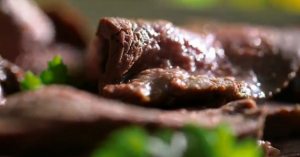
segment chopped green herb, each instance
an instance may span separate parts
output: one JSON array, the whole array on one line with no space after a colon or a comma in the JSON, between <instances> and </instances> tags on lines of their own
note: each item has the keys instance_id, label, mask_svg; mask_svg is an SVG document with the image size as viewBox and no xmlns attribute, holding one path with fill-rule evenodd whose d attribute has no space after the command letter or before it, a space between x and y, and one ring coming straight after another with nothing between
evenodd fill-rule
<instances>
[{"instance_id":1,"label":"chopped green herb","mask_svg":"<svg viewBox=\"0 0 300 157\"><path fill-rule=\"evenodd\" d=\"M94 157L147 157L147 149L146 147L148 135L146 133L143 129L136 127L130 127L132 128L128 128L121 130L118 131L113 134L112 135L110 139L102 148L103 149L97 149L93 155L91 156Z\"/></svg>"},{"instance_id":2,"label":"chopped green herb","mask_svg":"<svg viewBox=\"0 0 300 157\"><path fill-rule=\"evenodd\" d=\"M43 84L41 80L38 76L35 76L34 74L30 72L26 72L24 80L19 84L21 84L21 88L24 90L35 90L41 88Z\"/></svg>"},{"instance_id":3,"label":"chopped green herb","mask_svg":"<svg viewBox=\"0 0 300 157\"><path fill-rule=\"evenodd\" d=\"M41 88L43 85L54 84L67 84L69 80L68 71L66 66L63 62L62 58L59 56L55 56L52 60L48 62L48 69L44 71L38 76L37 76L30 72L27 72L24 79L20 83L23 90L33 90Z\"/></svg>"},{"instance_id":4,"label":"chopped green herb","mask_svg":"<svg viewBox=\"0 0 300 157\"><path fill-rule=\"evenodd\" d=\"M116 132L107 140L105 144L98 148L91 157L163 157L239 157L243 156L248 157L262 157L262 152L260 148L259 149L255 140L250 140L238 141L228 126L222 125L214 129L208 129L200 128L192 125L188 125L180 132L175 132L168 130L159 130L158 132L151 135L141 128L135 127L123 129Z\"/></svg>"},{"instance_id":5,"label":"chopped green herb","mask_svg":"<svg viewBox=\"0 0 300 157\"><path fill-rule=\"evenodd\" d=\"M49 62L48 63L48 69L42 72L40 76L44 84L66 84L67 82L68 77L67 73L67 69L66 65L63 62L60 56L56 56Z\"/></svg>"}]
</instances>

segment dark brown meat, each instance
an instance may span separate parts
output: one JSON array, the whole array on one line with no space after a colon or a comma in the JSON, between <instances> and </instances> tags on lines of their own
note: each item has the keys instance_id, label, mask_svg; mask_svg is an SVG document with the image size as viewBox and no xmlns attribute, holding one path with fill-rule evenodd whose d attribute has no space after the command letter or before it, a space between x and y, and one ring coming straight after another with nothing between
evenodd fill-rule
<instances>
[{"instance_id":1,"label":"dark brown meat","mask_svg":"<svg viewBox=\"0 0 300 157\"><path fill-rule=\"evenodd\" d=\"M280 154L280 150L277 150L279 149L273 147L270 142L259 140L258 142L259 146L260 146L262 147L265 154L265 157L278 157Z\"/></svg>"},{"instance_id":2,"label":"dark brown meat","mask_svg":"<svg viewBox=\"0 0 300 157\"><path fill-rule=\"evenodd\" d=\"M201 22L193 20L188 22L184 27L198 32L209 32L215 34L219 34L219 39L227 45L227 48L231 49L231 51L245 51L245 49L249 49L249 45L254 45L261 42L263 40L256 37L261 37L271 44L273 50L276 51L283 52L283 55L291 55L288 53L295 51L297 52L299 49L298 39L299 37L298 33L299 29L295 28L276 28L268 26L268 27L251 26L248 24L242 23L244 24L226 24L218 22L214 22L210 21ZM300 76L298 70L297 76L291 80L289 78L284 86L286 86L288 81L290 81L287 87L279 90L272 98L273 100L294 103L299 103L300 101L299 97L300 93ZM284 75L277 75L275 79L270 80L270 79L265 80L266 81L272 81L272 83L268 83L264 85L269 85L280 84L285 79ZM277 64L273 68L286 69L281 67L285 67L289 65L285 64ZM264 67L265 63L263 61L261 65L256 68L260 69L260 67ZM272 68L268 69L261 70L263 72L272 70ZM250 59L248 65L253 65ZM298 56L297 53L293 56ZM263 82L265 81L261 80Z\"/></svg>"},{"instance_id":3,"label":"dark brown meat","mask_svg":"<svg viewBox=\"0 0 300 157\"><path fill-rule=\"evenodd\" d=\"M292 153L297 154L296 147L290 148L281 140L290 137L299 137L294 135L299 132L298 122L300 121L299 115L299 109L296 107L279 106L269 103L262 107L257 107L254 101L250 99L246 99L232 102L218 109L193 110L183 109L171 111L166 111L154 109L147 109L101 98L66 86L49 86L37 91L30 91L13 95L8 98L6 106L0 110L0 155L12 155L31 156L35 155L44 156L71 156L89 152L97 144L103 140L112 131L133 124L144 126L150 131L157 128L167 128L180 129L183 125L192 123L203 127L212 128L221 123L229 123L232 127L234 131L240 138L249 137L271 141L272 147L269 142L260 143L268 153L273 154L278 153L277 147L283 150L281 155Z\"/></svg>"},{"instance_id":4,"label":"dark brown meat","mask_svg":"<svg viewBox=\"0 0 300 157\"><path fill-rule=\"evenodd\" d=\"M8 61L3 59L0 56L0 105L4 105L6 100L6 97L12 94L14 94L21 91L20 87L19 82L24 76L24 71L17 66Z\"/></svg>"},{"instance_id":5,"label":"dark brown meat","mask_svg":"<svg viewBox=\"0 0 300 157\"><path fill-rule=\"evenodd\" d=\"M299 157L300 155L300 140L298 139L292 139L288 140L283 140L275 142L273 142L273 145L280 149L281 151L279 152L281 152L279 157Z\"/></svg>"},{"instance_id":6,"label":"dark brown meat","mask_svg":"<svg viewBox=\"0 0 300 157\"><path fill-rule=\"evenodd\" d=\"M254 27L256 26L222 26L225 28L218 28L216 32L217 36L216 38L221 42L227 56L231 63L238 66L248 73L252 73L254 77L251 79L257 79L256 83L260 83L260 88L264 91L269 91L266 95L272 96L276 93L281 92L282 88L287 86L290 81L294 79L299 68L299 59L300 55L299 51L300 47L298 43L299 39L300 31L296 29L290 28Z\"/></svg>"},{"instance_id":7,"label":"dark brown meat","mask_svg":"<svg viewBox=\"0 0 300 157\"><path fill-rule=\"evenodd\" d=\"M172 68L178 66L183 69L190 72L195 72L209 75L210 70L217 68L216 60L222 57L223 52L219 44L215 42L214 37L210 35L201 34L197 34L183 30L172 25L172 23L165 21L159 21L151 22L140 20L135 21L119 18L105 18L100 21L97 33L93 43L94 49L100 56L100 91L104 84L118 83L127 79L126 77L134 76L135 75L146 69L155 68ZM206 55L210 49L211 55Z\"/></svg>"},{"instance_id":8,"label":"dark brown meat","mask_svg":"<svg viewBox=\"0 0 300 157\"><path fill-rule=\"evenodd\" d=\"M296 77L296 78L293 79L286 88L284 88L281 92L277 94L272 97L273 100L284 102L295 103L300 103L300 77L299 70Z\"/></svg>"},{"instance_id":9,"label":"dark brown meat","mask_svg":"<svg viewBox=\"0 0 300 157\"><path fill-rule=\"evenodd\" d=\"M286 139L291 138L295 138L300 137L299 135L300 127L298 124L300 123L300 110L298 105L294 106L296 107L290 108L277 108L273 107L271 108L275 110L268 109L271 107L269 106L264 106L261 108L270 114L266 119L266 122L264 132L264 139L272 141Z\"/></svg>"},{"instance_id":10,"label":"dark brown meat","mask_svg":"<svg viewBox=\"0 0 300 157\"><path fill-rule=\"evenodd\" d=\"M122 100L122 101L135 104L139 104L144 106L159 107L177 107L181 106L184 107L193 106L193 105L198 107L203 106L218 107L228 102L239 99L248 98L256 93L252 93L251 88L246 83L234 81L234 78L216 78L203 75L191 75L187 72L178 68L174 69L151 69L143 71L135 78L126 83L105 86L103 92L104 92L103 96L114 99Z\"/></svg>"},{"instance_id":11,"label":"dark brown meat","mask_svg":"<svg viewBox=\"0 0 300 157\"><path fill-rule=\"evenodd\" d=\"M100 93L107 84L117 84L121 82L126 82L146 69L157 68L161 68L165 69L178 67L190 73L206 75L209 77L233 77L234 79L247 82L251 88L254 97L259 98L269 97L278 92L287 85L290 80L296 76L298 69L300 55L298 51L298 47L297 39L300 35L298 30L265 28L247 27L227 27L219 28L213 31L207 31L202 29L200 33L185 30L175 26L171 23L166 21L156 21L152 22L140 20L130 20L122 18L104 18L100 21L97 33L90 49L90 66L93 69L93 78L100 77L99 86ZM126 93L125 89L122 93Z\"/></svg>"},{"instance_id":12,"label":"dark brown meat","mask_svg":"<svg viewBox=\"0 0 300 157\"><path fill-rule=\"evenodd\" d=\"M35 155L42 156L68 156L64 153L73 154L77 154L92 149L95 145L109 134L113 130L132 124L140 125L152 130L159 127L178 129L186 124L193 123L199 126L212 128L221 123L228 123L233 127L234 133L240 137L251 137L258 138L263 122L263 116L251 100L244 100L236 103L249 104L253 105L246 105L245 109L238 112L232 112L222 108L220 109L196 110L190 111L185 109L172 111L165 111L153 109L147 109L129 105L114 101L107 100L66 86L48 86L40 90L21 93L9 97L7 101L6 107L0 110L0 155L12 155L31 156Z\"/></svg>"},{"instance_id":13,"label":"dark brown meat","mask_svg":"<svg viewBox=\"0 0 300 157\"><path fill-rule=\"evenodd\" d=\"M299 156L300 152L299 146L299 142L300 138L299 133L300 129L299 125L300 121L300 110L298 105L294 106L285 106L284 108L282 104L280 105L273 103L269 103L268 105L264 106L262 106L262 111L264 112L269 116L267 116L265 121L263 135L263 139L271 142L274 147L280 150L280 157L294 157Z\"/></svg>"}]
</instances>

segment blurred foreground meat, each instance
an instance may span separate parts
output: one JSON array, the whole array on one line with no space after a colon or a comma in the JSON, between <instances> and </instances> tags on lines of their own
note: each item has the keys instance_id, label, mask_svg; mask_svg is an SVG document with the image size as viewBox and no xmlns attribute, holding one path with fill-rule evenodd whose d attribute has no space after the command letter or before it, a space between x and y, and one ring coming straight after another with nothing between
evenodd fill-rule
<instances>
[{"instance_id":1,"label":"blurred foreground meat","mask_svg":"<svg viewBox=\"0 0 300 157\"><path fill-rule=\"evenodd\" d=\"M10 61L14 62L18 55L28 52L39 46L45 46L53 41L54 33L53 25L52 24L46 15L44 15L40 9L32 1L26 0L1 0L0 3L1 3L0 8L1 6L0 19L1 23L0 28L0 41L1 39L0 48L2 57L6 58Z\"/></svg>"},{"instance_id":2,"label":"blurred foreground meat","mask_svg":"<svg viewBox=\"0 0 300 157\"><path fill-rule=\"evenodd\" d=\"M42 11L44 12L51 21L53 23L55 31L55 38L54 36L55 43L66 44L80 50L84 50L86 49L88 44L89 44L89 40L91 32L91 25L87 19L82 15L80 11L69 5L67 2L60 1L58 2L49 2L42 5L41 6Z\"/></svg>"},{"instance_id":3,"label":"blurred foreground meat","mask_svg":"<svg viewBox=\"0 0 300 157\"><path fill-rule=\"evenodd\" d=\"M99 89L101 93L107 93L105 86L110 84L109 89L116 88L115 92L110 92L110 97L117 97L121 100L127 100L127 95L119 95L119 93L134 93L135 89L131 89L131 85L140 83L134 81L138 74L147 69L160 68L165 69L180 68L193 75L205 75L208 77L231 77L238 81L243 81L247 83L251 90L250 97L257 98L264 98L272 96L276 93L280 92L282 88L287 86L290 80L294 78L299 68L300 48L298 43L300 36L300 31L291 29L281 29L257 27L224 26L213 31L207 31L202 28L198 31L189 31L175 26L170 22L158 20L157 21L131 20L120 18L103 18L100 21L96 36L91 45L89 57L90 67L100 73L93 73L95 78L100 78L99 83ZM151 86L159 86L153 81ZM136 92L135 97L139 97L140 93ZM161 104L169 102L162 101ZM118 85L120 82L125 84ZM140 103L146 103L146 101Z\"/></svg>"},{"instance_id":4,"label":"blurred foreground meat","mask_svg":"<svg viewBox=\"0 0 300 157\"><path fill-rule=\"evenodd\" d=\"M72 156L88 152L93 149L96 144L106 138L109 133L119 128L135 124L143 126L151 130L158 128L167 128L180 129L183 125L192 123L203 127L212 128L221 123L229 123L232 127L236 135L242 138L249 137L277 142L280 139L289 139L286 137L292 137L296 138L299 136L288 136L284 133L295 133L299 132L300 113L298 108L290 107L285 107L273 105L261 108L257 107L254 101L248 99L232 102L219 109L209 109L203 110L191 109L183 109L171 111L165 111L154 109L147 109L101 98L92 95L66 86L48 86L40 90L21 93L9 97L6 106L0 110L0 155L8 155L31 156L35 155L44 156ZM290 121L289 125L283 124ZM264 144L269 149L268 143ZM275 119L272 117L277 117L281 120ZM283 126L281 130L277 126Z\"/></svg>"},{"instance_id":5,"label":"blurred foreground meat","mask_svg":"<svg viewBox=\"0 0 300 157\"><path fill-rule=\"evenodd\" d=\"M71 7L66 5L61 6L61 3L51 3L41 9L32 0L0 0L0 20L1 24L0 29L0 55L4 58L16 64L25 70L29 70L36 74L40 73L47 68L47 62L51 60L54 56L59 55L61 56L68 68L71 75L78 77L83 72L85 61L85 50L88 44L88 37L89 25L81 15ZM64 10L63 10L59 7L64 7Z\"/></svg>"},{"instance_id":6,"label":"blurred foreground meat","mask_svg":"<svg viewBox=\"0 0 300 157\"><path fill-rule=\"evenodd\" d=\"M59 86L49 86L37 91L30 91L14 95L8 98L5 108L0 110L0 155L18 155L27 156L39 154L41 156L60 155L64 157L65 153L77 154L94 148L95 145L104 138L112 131L118 128L134 124L142 125L151 130L158 127L179 128L185 124L194 123L197 125L211 128L223 122L229 123L233 127L235 134L241 137L259 137L259 131L261 128L263 115L258 111L254 103L251 101L242 102L246 104L244 109L237 111L227 109L220 109L197 111L180 110L176 111L164 111L152 109L145 109L128 105L113 101L103 99L69 87Z\"/></svg>"}]
</instances>

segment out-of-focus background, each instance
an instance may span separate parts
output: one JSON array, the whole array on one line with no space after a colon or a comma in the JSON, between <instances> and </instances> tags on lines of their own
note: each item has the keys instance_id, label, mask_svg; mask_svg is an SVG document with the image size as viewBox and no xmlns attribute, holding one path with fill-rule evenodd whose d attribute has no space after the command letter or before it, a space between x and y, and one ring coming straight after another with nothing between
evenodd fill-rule
<instances>
[{"instance_id":1,"label":"out-of-focus background","mask_svg":"<svg viewBox=\"0 0 300 157\"><path fill-rule=\"evenodd\" d=\"M266 25L275 25L279 26L286 25L296 25L300 24L300 0L35 0L39 3L46 3L54 1L69 3L79 9L84 15L88 17L93 27L95 28L100 18L107 16L115 16L133 18L162 19L170 20L176 24L180 24L191 18L202 19L214 19L227 22L243 22Z\"/></svg>"}]
</instances>

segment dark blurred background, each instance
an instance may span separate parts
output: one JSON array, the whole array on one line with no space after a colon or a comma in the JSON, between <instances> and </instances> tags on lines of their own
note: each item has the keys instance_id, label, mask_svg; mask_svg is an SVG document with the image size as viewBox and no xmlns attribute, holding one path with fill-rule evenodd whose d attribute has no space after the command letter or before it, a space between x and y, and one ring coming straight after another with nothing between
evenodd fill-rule
<instances>
[{"instance_id":1,"label":"dark blurred background","mask_svg":"<svg viewBox=\"0 0 300 157\"><path fill-rule=\"evenodd\" d=\"M94 28L95 28L99 20L99 18L107 16L115 16L132 18L163 19L169 20L177 24L180 24L191 18L200 19L213 19L228 22L242 22L266 25L275 25L279 26L286 25L296 25L300 24L300 0L35 0L39 3L45 3L54 1L67 2L79 9L84 15L88 17Z\"/></svg>"}]
</instances>

